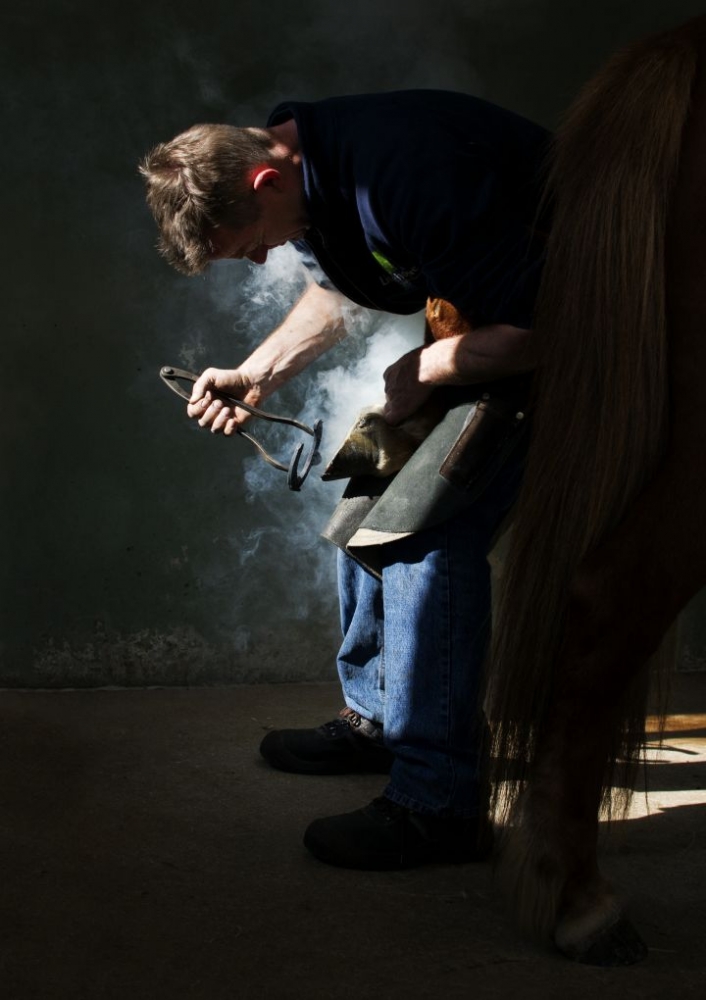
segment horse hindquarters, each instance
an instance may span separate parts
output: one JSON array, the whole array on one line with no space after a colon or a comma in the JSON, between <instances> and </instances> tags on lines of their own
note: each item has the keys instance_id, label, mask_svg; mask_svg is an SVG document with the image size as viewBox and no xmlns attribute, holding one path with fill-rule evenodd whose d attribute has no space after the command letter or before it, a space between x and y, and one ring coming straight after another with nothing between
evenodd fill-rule
<instances>
[{"instance_id":1,"label":"horse hindquarters","mask_svg":"<svg viewBox=\"0 0 706 1000\"><path fill-rule=\"evenodd\" d=\"M699 503L705 483L706 403L702 387L706 368L706 128L706 87L702 71L692 76L697 46L704 67L702 21L619 56L579 103L562 163L578 164L575 175L596 215L586 214L586 231L606 234L616 245L596 248L584 240L587 281L576 270L566 295L576 292L575 325L544 312L550 341L578 328L577 347L591 363L573 370L583 393L583 411L570 424L578 453L583 447L581 434L603 436L603 450L590 442L584 450L604 482L591 499L592 484L586 481L586 510L596 514L581 548L582 527L559 507L546 534L545 549L551 560L555 523L572 542L562 555L564 576L541 606L560 609L562 628L534 658L548 663L543 680L541 663L534 669L545 694L532 702L540 711L523 717L522 690L499 720L517 747L532 747L530 781L517 809L504 862L517 904L535 926L545 923L560 948L575 959L616 965L641 959L646 950L622 916L616 897L600 876L596 863L597 813L615 761L624 753L630 761L639 745L645 705L639 690L645 664L682 606L706 580L706 530ZM579 155L586 131L611 116L609 94L622 73L627 109L636 114L630 157L620 139L601 151L609 172L584 177ZM562 433L562 411L548 403L535 466L557 494L563 470L550 477L553 425ZM541 531L542 504L526 504L530 515L518 514L524 545L514 580L535 569L533 529ZM654 140L644 156L663 160L650 176L639 163L650 200L630 197L637 129ZM570 246L572 219L568 211L558 234L549 287L557 291L564 276L560 248ZM519 628L514 650L500 650L500 681L506 685L513 658L523 668L520 643L531 641L531 627ZM601 397L602 361L610 357L623 365L623 376ZM548 354L543 383L563 392L561 365ZM669 134L667 101L660 89L661 70L668 63L675 127ZM622 299L608 294L614 264L623 268ZM646 431L653 397L658 406L668 395L668 406ZM653 332L641 339L639 317L654 315ZM614 339L633 323L621 355L614 353ZM652 273L630 257L645 246ZM592 413L586 405L586 381L598 400ZM649 84L638 100L630 88L636 79ZM505 629L512 628L513 599L505 605ZM681 127L693 83L693 105L683 133ZM666 344L668 367L663 376L657 362ZM581 473L581 453L565 478ZM659 313L645 309L654 290ZM664 132L645 127L652 113ZM646 220L648 242L634 237ZM559 196L565 179L559 169L554 173ZM612 210L602 207L608 189L614 197ZM567 481L566 496L585 502ZM623 213L624 227L614 233L616 213ZM538 493L543 487L539 473L534 480ZM666 272L666 305L661 294ZM563 309L559 294L551 302Z\"/></svg>"}]
</instances>

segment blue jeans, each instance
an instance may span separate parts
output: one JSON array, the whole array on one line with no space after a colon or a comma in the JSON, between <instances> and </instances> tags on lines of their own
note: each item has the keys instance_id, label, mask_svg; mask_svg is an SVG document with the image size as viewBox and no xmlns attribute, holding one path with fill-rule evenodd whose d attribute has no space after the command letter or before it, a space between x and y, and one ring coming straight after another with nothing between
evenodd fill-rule
<instances>
[{"instance_id":1,"label":"blue jeans","mask_svg":"<svg viewBox=\"0 0 706 1000\"><path fill-rule=\"evenodd\" d=\"M385 745L396 755L384 795L404 807L429 815L475 816L486 809L482 792L484 763L481 748L484 720L480 704L483 664L491 628L490 573L487 557L494 534L516 495L521 476L521 457L512 457L481 497L454 519L389 544L389 560L379 581L345 553L339 552L339 592L343 638L337 661L346 705L383 727Z\"/></svg>"}]
</instances>

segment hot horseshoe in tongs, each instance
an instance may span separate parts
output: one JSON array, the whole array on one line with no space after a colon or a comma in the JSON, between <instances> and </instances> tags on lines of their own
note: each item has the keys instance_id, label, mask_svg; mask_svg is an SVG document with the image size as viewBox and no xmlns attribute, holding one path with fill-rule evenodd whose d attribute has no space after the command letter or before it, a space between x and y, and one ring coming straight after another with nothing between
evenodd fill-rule
<instances>
[{"instance_id":1,"label":"hot horseshoe in tongs","mask_svg":"<svg viewBox=\"0 0 706 1000\"><path fill-rule=\"evenodd\" d=\"M317 420L312 427L295 419L272 414L259 409L239 399L210 389L213 396L247 411L255 417L268 421L290 425L313 437L312 442L300 470L300 464L304 448L304 443L297 443L288 465L283 464L271 456L257 439L239 427L236 432L251 443L268 464L279 470L287 473L287 484L290 490L299 491L314 464L320 460L319 448L322 434L322 420ZM191 391L180 384L181 381L193 384L199 376L185 370L164 365L160 371L160 376L167 386L188 402L191 397Z\"/></svg>"}]
</instances>

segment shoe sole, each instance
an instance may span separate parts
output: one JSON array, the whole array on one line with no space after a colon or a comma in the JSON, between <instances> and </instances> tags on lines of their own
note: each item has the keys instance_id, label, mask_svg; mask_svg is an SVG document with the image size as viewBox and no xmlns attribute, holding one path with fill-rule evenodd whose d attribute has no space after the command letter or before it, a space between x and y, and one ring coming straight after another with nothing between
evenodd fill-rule
<instances>
[{"instance_id":1,"label":"shoe sole","mask_svg":"<svg viewBox=\"0 0 706 1000\"><path fill-rule=\"evenodd\" d=\"M375 856L369 856L365 859L343 858L331 851L329 847L321 842L307 830L304 835L303 842L305 847L317 860L329 865L341 868L357 870L378 871L401 870L430 863L432 859L420 859L412 861L403 857L390 854L383 854Z\"/></svg>"},{"instance_id":2,"label":"shoe sole","mask_svg":"<svg viewBox=\"0 0 706 1000\"><path fill-rule=\"evenodd\" d=\"M456 865L485 862L489 857L493 848L489 847L479 851L445 851L430 843L428 851L405 857L403 853L399 854L390 852L376 854L369 854L364 858L345 857L331 849L330 845L318 839L309 827L305 832L303 839L304 846L317 860L332 866L355 870L378 871L404 870L431 864Z\"/></svg>"},{"instance_id":3,"label":"shoe sole","mask_svg":"<svg viewBox=\"0 0 706 1000\"><path fill-rule=\"evenodd\" d=\"M379 761L373 759L369 760L324 759L310 760L298 757L290 752L273 731L264 738L260 746L260 754L273 768L290 773L314 775L336 775L360 773L365 774L389 774L394 758L392 754L382 748L379 752L383 758Z\"/></svg>"}]
</instances>

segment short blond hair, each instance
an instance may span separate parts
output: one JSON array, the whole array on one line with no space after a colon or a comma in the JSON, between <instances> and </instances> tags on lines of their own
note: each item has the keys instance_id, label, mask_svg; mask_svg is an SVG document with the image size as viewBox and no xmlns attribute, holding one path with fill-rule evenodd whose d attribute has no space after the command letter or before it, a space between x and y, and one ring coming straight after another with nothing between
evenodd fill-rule
<instances>
[{"instance_id":1,"label":"short blond hair","mask_svg":"<svg viewBox=\"0 0 706 1000\"><path fill-rule=\"evenodd\" d=\"M160 230L158 248L167 261L183 273L193 275L202 272L212 258L214 250L210 237L212 230L222 224L236 228L252 224L259 214L254 195L245 182L247 170L270 161L272 140L264 129L242 128L221 124L203 124L194 126L168 142L156 145L138 166L147 186L147 202Z\"/></svg>"}]
</instances>

